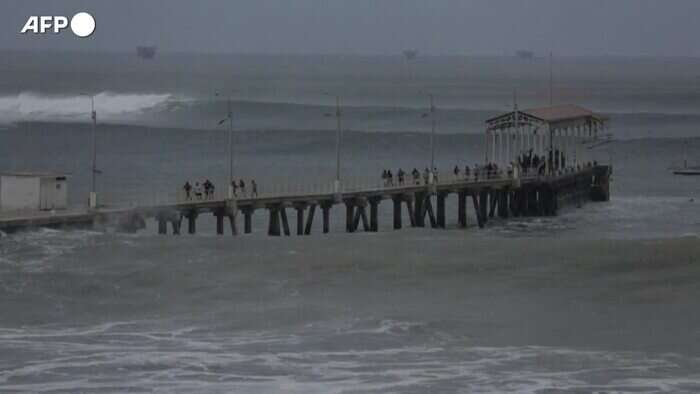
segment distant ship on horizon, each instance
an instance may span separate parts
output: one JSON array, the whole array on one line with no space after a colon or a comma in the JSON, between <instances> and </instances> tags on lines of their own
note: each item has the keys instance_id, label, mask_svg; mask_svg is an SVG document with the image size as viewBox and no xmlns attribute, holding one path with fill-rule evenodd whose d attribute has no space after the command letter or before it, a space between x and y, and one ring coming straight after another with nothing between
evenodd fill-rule
<instances>
[{"instance_id":1,"label":"distant ship on horizon","mask_svg":"<svg viewBox=\"0 0 700 394\"><path fill-rule=\"evenodd\" d=\"M402 52L404 56L407 60L412 60L416 58L418 54L418 51L413 49L407 49Z\"/></svg>"},{"instance_id":2,"label":"distant ship on horizon","mask_svg":"<svg viewBox=\"0 0 700 394\"><path fill-rule=\"evenodd\" d=\"M151 59L155 56L157 48L156 46L139 46L136 48L137 52L137 56L143 59Z\"/></svg>"},{"instance_id":3,"label":"distant ship on horizon","mask_svg":"<svg viewBox=\"0 0 700 394\"><path fill-rule=\"evenodd\" d=\"M527 50L518 50L516 53L516 57L522 59L533 59L534 57L534 52Z\"/></svg>"}]
</instances>

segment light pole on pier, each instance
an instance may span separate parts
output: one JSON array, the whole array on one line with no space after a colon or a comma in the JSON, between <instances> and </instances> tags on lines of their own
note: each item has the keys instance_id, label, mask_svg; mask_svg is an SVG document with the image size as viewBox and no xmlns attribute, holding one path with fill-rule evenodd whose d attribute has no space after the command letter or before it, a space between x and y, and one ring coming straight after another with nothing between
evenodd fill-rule
<instances>
[{"instance_id":1,"label":"light pole on pier","mask_svg":"<svg viewBox=\"0 0 700 394\"><path fill-rule=\"evenodd\" d=\"M336 124L337 128L336 133L336 169L335 188L335 192L338 193L340 192L340 153L342 134L342 130L341 115L342 117L340 102L340 96L336 96Z\"/></svg>"},{"instance_id":2,"label":"light pole on pier","mask_svg":"<svg viewBox=\"0 0 700 394\"><path fill-rule=\"evenodd\" d=\"M430 172L434 171L435 167L435 141L436 121L435 114L434 97L431 93L429 96L430 102L430 106L431 128L431 136L430 140L431 146L431 151Z\"/></svg>"},{"instance_id":3,"label":"light pole on pier","mask_svg":"<svg viewBox=\"0 0 700 394\"><path fill-rule=\"evenodd\" d=\"M341 189L341 158L340 151L341 153L342 133L342 121L341 100L339 95L335 95L335 106L336 130L336 170L334 184L334 193L340 193ZM320 92L326 96L333 96L332 94L325 92ZM331 114L325 114L325 116L331 116Z\"/></svg>"},{"instance_id":4,"label":"light pole on pier","mask_svg":"<svg viewBox=\"0 0 700 394\"><path fill-rule=\"evenodd\" d=\"M231 101L230 95L227 99L227 117L219 121L219 126L228 120L229 127L228 130L228 154L229 158L228 181L228 198L233 198L233 177L234 169L233 146L233 121ZM217 97L221 95L217 93L215 94Z\"/></svg>"},{"instance_id":5,"label":"light pole on pier","mask_svg":"<svg viewBox=\"0 0 700 394\"><path fill-rule=\"evenodd\" d=\"M92 156L91 179L91 189L89 197L89 208L96 208L98 203L97 204L96 183L96 176L98 172L96 160L97 156L96 149L96 125L97 117L95 109L94 100L94 94L81 93L81 95L89 97L91 101L91 108L92 130Z\"/></svg>"}]
</instances>

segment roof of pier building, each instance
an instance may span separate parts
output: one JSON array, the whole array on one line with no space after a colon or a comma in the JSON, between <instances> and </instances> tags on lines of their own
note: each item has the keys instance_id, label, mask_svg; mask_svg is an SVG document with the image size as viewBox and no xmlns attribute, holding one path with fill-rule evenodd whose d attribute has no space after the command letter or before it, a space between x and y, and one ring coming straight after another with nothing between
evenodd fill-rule
<instances>
[{"instance_id":1,"label":"roof of pier building","mask_svg":"<svg viewBox=\"0 0 700 394\"><path fill-rule=\"evenodd\" d=\"M588 109L576 105L566 104L546 107L518 110L518 125L521 126L533 125L537 126L546 125L553 129L581 126L601 125L605 122L606 118ZM515 126L513 121L515 110L487 120L486 122L488 130L510 128Z\"/></svg>"}]
</instances>

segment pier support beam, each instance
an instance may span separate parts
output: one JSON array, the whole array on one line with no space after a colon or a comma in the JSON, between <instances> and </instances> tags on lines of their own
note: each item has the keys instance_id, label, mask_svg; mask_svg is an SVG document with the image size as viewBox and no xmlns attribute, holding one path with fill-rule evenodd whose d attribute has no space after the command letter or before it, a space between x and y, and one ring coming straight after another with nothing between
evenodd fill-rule
<instances>
[{"instance_id":1,"label":"pier support beam","mask_svg":"<svg viewBox=\"0 0 700 394\"><path fill-rule=\"evenodd\" d=\"M495 216L495 212L498 204L498 191L496 190L490 190L488 193L488 199L490 204L489 209L489 215L488 213L489 218L493 218Z\"/></svg>"},{"instance_id":2,"label":"pier support beam","mask_svg":"<svg viewBox=\"0 0 700 394\"><path fill-rule=\"evenodd\" d=\"M180 216L178 220L174 220L174 218L171 222L173 233L175 235L180 235L180 231L181 227L182 217Z\"/></svg>"},{"instance_id":3,"label":"pier support beam","mask_svg":"<svg viewBox=\"0 0 700 394\"><path fill-rule=\"evenodd\" d=\"M437 192L437 227L442 229L446 228L446 220L445 209L446 199L449 193L445 192Z\"/></svg>"},{"instance_id":4,"label":"pier support beam","mask_svg":"<svg viewBox=\"0 0 700 394\"><path fill-rule=\"evenodd\" d=\"M290 231L288 219L286 212L286 209L284 205L279 206L279 212L281 219L283 229L285 237L286 236L290 236Z\"/></svg>"},{"instance_id":5,"label":"pier support beam","mask_svg":"<svg viewBox=\"0 0 700 394\"><path fill-rule=\"evenodd\" d=\"M269 218L268 235L273 236L281 236L280 219L280 215L279 206L269 206L268 208L269 214Z\"/></svg>"},{"instance_id":6,"label":"pier support beam","mask_svg":"<svg viewBox=\"0 0 700 394\"><path fill-rule=\"evenodd\" d=\"M478 205L480 210L480 213L482 224L480 224L480 227L483 227L483 224L485 224L487 220L488 198L488 191L486 190L482 190L479 194L479 200L480 200Z\"/></svg>"},{"instance_id":7,"label":"pier support beam","mask_svg":"<svg viewBox=\"0 0 700 394\"><path fill-rule=\"evenodd\" d=\"M362 223L364 231L369 231L369 225L366 212L366 202L358 201L355 206L355 211L353 219L352 230L353 232L356 231L359 226L360 222Z\"/></svg>"},{"instance_id":8,"label":"pier support beam","mask_svg":"<svg viewBox=\"0 0 700 394\"><path fill-rule=\"evenodd\" d=\"M355 231L354 224L355 203L355 199L349 198L351 199L345 199L343 200L345 204L346 210L346 232L351 233Z\"/></svg>"},{"instance_id":9,"label":"pier support beam","mask_svg":"<svg viewBox=\"0 0 700 394\"><path fill-rule=\"evenodd\" d=\"M425 227L425 212L424 208L426 192L416 192L414 196L414 214L413 212L415 223L414 227Z\"/></svg>"},{"instance_id":10,"label":"pier support beam","mask_svg":"<svg viewBox=\"0 0 700 394\"><path fill-rule=\"evenodd\" d=\"M250 207L246 207L241 209L242 214L243 212L244 218L244 233L249 235L252 231L252 217L254 210L254 208Z\"/></svg>"},{"instance_id":11,"label":"pier support beam","mask_svg":"<svg viewBox=\"0 0 700 394\"><path fill-rule=\"evenodd\" d=\"M320 204L322 209L323 223L323 233L327 233L329 232L330 224L330 219L329 221L330 213L330 209L332 206L332 202L325 201Z\"/></svg>"},{"instance_id":12,"label":"pier support beam","mask_svg":"<svg viewBox=\"0 0 700 394\"><path fill-rule=\"evenodd\" d=\"M195 234L196 232L196 221L198 214L196 211L191 211L184 214L187 219L188 225L188 233L191 234Z\"/></svg>"},{"instance_id":13,"label":"pier support beam","mask_svg":"<svg viewBox=\"0 0 700 394\"><path fill-rule=\"evenodd\" d=\"M311 204L309 208L309 212L308 217L306 223L304 234L306 235L310 235L311 233L313 222L315 212L316 208L316 204Z\"/></svg>"},{"instance_id":14,"label":"pier support beam","mask_svg":"<svg viewBox=\"0 0 700 394\"><path fill-rule=\"evenodd\" d=\"M234 214L229 213L227 216L229 220L230 227L232 236L234 236L238 235L238 230L236 220L236 215Z\"/></svg>"},{"instance_id":15,"label":"pier support beam","mask_svg":"<svg viewBox=\"0 0 700 394\"><path fill-rule=\"evenodd\" d=\"M297 227L297 235L304 235L305 226L304 215L306 208L306 204L296 204L295 203L294 208L296 211L297 217L296 221Z\"/></svg>"},{"instance_id":16,"label":"pier support beam","mask_svg":"<svg viewBox=\"0 0 700 394\"><path fill-rule=\"evenodd\" d=\"M370 206L370 232L378 232L378 208L380 201L381 203L381 198L373 197L368 199ZM399 205L399 215L400 213L400 203Z\"/></svg>"},{"instance_id":17,"label":"pier support beam","mask_svg":"<svg viewBox=\"0 0 700 394\"><path fill-rule=\"evenodd\" d=\"M472 199L476 216L478 225L481 228L483 228L485 224L485 213L481 206L480 207L480 202L479 200L485 201L486 200L482 198L478 198L476 194L472 194ZM480 195L483 196L483 194Z\"/></svg>"},{"instance_id":18,"label":"pier support beam","mask_svg":"<svg viewBox=\"0 0 700 394\"><path fill-rule=\"evenodd\" d=\"M463 190L458 192L458 224L460 228L467 228L467 209L466 204L467 196L467 192Z\"/></svg>"},{"instance_id":19,"label":"pier support beam","mask_svg":"<svg viewBox=\"0 0 700 394\"><path fill-rule=\"evenodd\" d=\"M411 227L417 227L416 218L414 207L413 203L414 203L413 199L410 197L406 197L405 202L405 204L407 208L409 219Z\"/></svg>"},{"instance_id":20,"label":"pier support beam","mask_svg":"<svg viewBox=\"0 0 700 394\"><path fill-rule=\"evenodd\" d=\"M216 218L216 231L217 235L223 235L224 233L224 218L225 214L224 214L223 210L217 210L213 213Z\"/></svg>"},{"instance_id":21,"label":"pier support beam","mask_svg":"<svg viewBox=\"0 0 700 394\"><path fill-rule=\"evenodd\" d=\"M504 219L509 217L509 209L508 200L509 192L506 190L502 190L497 192L498 204L498 213L499 217Z\"/></svg>"},{"instance_id":22,"label":"pier support beam","mask_svg":"<svg viewBox=\"0 0 700 394\"><path fill-rule=\"evenodd\" d=\"M164 217L159 217L157 218L158 224L158 234L163 235L167 234L167 222Z\"/></svg>"},{"instance_id":23,"label":"pier support beam","mask_svg":"<svg viewBox=\"0 0 700 394\"><path fill-rule=\"evenodd\" d=\"M402 228L402 202L403 198L399 195L392 196L393 206L393 229L397 230Z\"/></svg>"}]
</instances>

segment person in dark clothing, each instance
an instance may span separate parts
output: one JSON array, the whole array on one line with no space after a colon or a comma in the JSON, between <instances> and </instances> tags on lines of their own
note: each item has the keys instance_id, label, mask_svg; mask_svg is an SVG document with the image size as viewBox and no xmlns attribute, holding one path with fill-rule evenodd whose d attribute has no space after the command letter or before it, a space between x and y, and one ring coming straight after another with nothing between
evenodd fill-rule
<instances>
[{"instance_id":1,"label":"person in dark clothing","mask_svg":"<svg viewBox=\"0 0 700 394\"><path fill-rule=\"evenodd\" d=\"M418 185L420 182L420 174L419 172L415 167L412 172L413 180L414 180L414 184Z\"/></svg>"},{"instance_id":2,"label":"person in dark clothing","mask_svg":"<svg viewBox=\"0 0 700 394\"><path fill-rule=\"evenodd\" d=\"M245 196L245 184L242 178L241 178L239 182L239 187L243 196Z\"/></svg>"},{"instance_id":3,"label":"person in dark clothing","mask_svg":"<svg viewBox=\"0 0 700 394\"><path fill-rule=\"evenodd\" d=\"M399 185L403 185L404 181L404 177L405 175L404 171L400 168L399 168L397 173L398 183Z\"/></svg>"},{"instance_id":4,"label":"person in dark clothing","mask_svg":"<svg viewBox=\"0 0 700 394\"><path fill-rule=\"evenodd\" d=\"M258 197L257 185L254 179L252 179L251 182L251 197Z\"/></svg>"},{"instance_id":5,"label":"person in dark clothing","mask_svg":"<svg viewBox=\"0 0 700 394\"><path fill-rule=\"evenodd\" d=\"M204 198L207 199L208 199L209 195L209 185L208 180L205 180L202 184L202 186L204 194Z\"/></svg>"},{"instance_id":6,"label":"person in dark clothing","mask_svg":"<svg viewBox=\"0 0 700 394\"><path fill-rule=\"evenodd\" d=\"M194 190L194 194L197 199L200 200L202 199L202 189L200 184L198 183L200 182L196 182L195 185Z\"/></svg>"},{"instance_id":7,"label":"person in dark clothing","mask_svg":"<svg viewBox=\"0 0 700 394\"><path fill-rule=\"evenodd\" d=\"M460 173L460 169L459 166L456 165L454 168L453 172L456 179L457 178L458 178Z\"/></svg>"},{"instance_id":8,"label":"person in dark clothing","mask_svg":"<svg viewBox=\"0 0 700 394\"><path fill-rule=\"evenodd\" d=\"M192 185L188 182L190 181L186 181L185 186L184 184L183 188L185 192L186 200L191 200L192 196L191 197Z\"/></svg>"},{"instance_id":9,"label":"person in dark clothing","mask_svg":"<svg viewBox=\"0 0 700 394\"><path fill-rule=\"evenodd\" d=\"M209 199L213 199L214 197L214 192L215 188L213 183L208 179L206 179L205 183L205 187L208 200Z\"/></svg>"},{"instance_id":10,"label":"person in dark clothing","mask_svg":"<svg viewBox=\"0 0 700 394\"><path fill-rule=\"evenodd\" d=\"M237 197L237 189L238 187L236 182L235 179L231 181L232 190L233 196Z\"/></svg>"},{"instance_id":11,"label":"person in dark clothing","mask_svg":"<svg viewBox=\"0 0 700 394\"><path fill-rule=\"evenodd\" d=\"M387 170L387 181L389 186L393 186L393 175L391 171L392 170Z\"/></svg>"}]
</instances>

